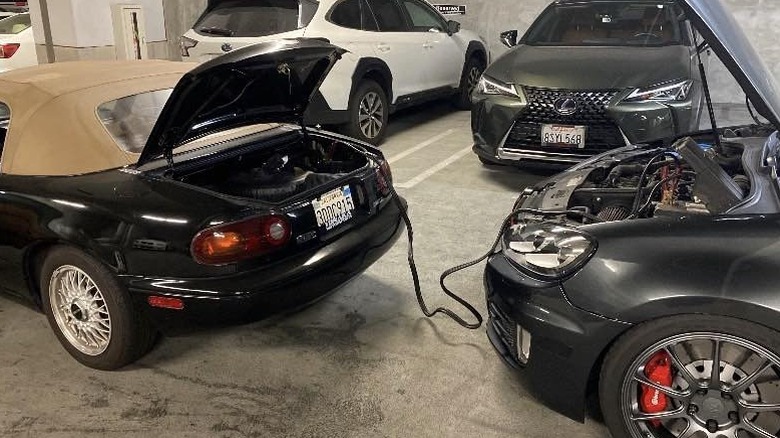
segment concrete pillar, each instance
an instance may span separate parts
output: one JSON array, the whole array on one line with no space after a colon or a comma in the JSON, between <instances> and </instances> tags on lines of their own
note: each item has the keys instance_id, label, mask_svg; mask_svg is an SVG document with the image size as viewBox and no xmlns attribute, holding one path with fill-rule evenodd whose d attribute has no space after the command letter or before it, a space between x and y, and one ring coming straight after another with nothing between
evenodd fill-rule
<instances>
[{"instance_id":1,"label":"concrete pillar","mask_svg":"<svg viewBox=\"0 0 780 438\"><path fill-rule=\"evenodd\" d=\"M188 30L192 27L195 22L205 10L207 4L207 0L162 0L165 18L165 29L168 36L168 51L170 59L181 60L179 41L180 37Z\"/></svg>"},{"instance_id":2,"label":"concrete pillar","mask_svg":"<svg viewBox=\"0 0 780 438\"><path fill-rule=\"evenodd\" d=\"M52 42L56 61L69 61L85 59L116 59L116 53L111 8L112 4L140 4L144 9L147 47L150 58L166 59L169 57L162 0L48 0L47 3ZM31 0L29 3L35 39L38 49L39 62L46 62L46 51L40 0Z\"/></svg>"}]
</instances>

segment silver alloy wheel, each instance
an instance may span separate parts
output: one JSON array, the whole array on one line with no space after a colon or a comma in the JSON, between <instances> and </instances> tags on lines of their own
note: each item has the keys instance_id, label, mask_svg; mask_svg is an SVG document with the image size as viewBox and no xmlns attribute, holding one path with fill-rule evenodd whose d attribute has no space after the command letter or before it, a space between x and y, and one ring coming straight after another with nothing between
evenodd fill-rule
<instances>
[{"instance_id":1,"label":"silver alloy wheel","mask_svg":"<svg viewBox=\"0 0 780 438\"><path fill-rule=\"evenodd\" d=\"M48 292L52 312L58 327L69 343L83 353L89 356L97 356L103 353L109 345L111 338L111 319L107 305L100 290L90 276L80 269L70 265L64 265L55 270L51 275Z\"/></svg>"},{"instance_id":2,"label":"silver alloy wheel","mask_svg":"<svg viewBox=\"0 0 780 438\"><path fill-rule=\"evenodd\" d=\"M679 335L664 340L645 350L629 367L630 374L624 377L621 389L622 416L634 438L776 438L780 427L780 358L757 343L734 336L716 333L700 332ZM675 378L671 387L656 383L645 374L645 365L658 352L665 352L670 360ZM641 412L639 400L643 386L666 396L668 403L664 411L656 413Z\"/></svg>"},{"instance_id":3,"label":"silver alloy wheel","mask_svg":"<svg viewBox=\"0 0 780 438\"><path fill-rule=\"evenodd\" d=\"M467 84L468 95L470 96L473 92L478 83L482 73L481 69L477 66L473 66L468 72L467 81L466 86Z\"/></svg>"},{"instance_id":4,"label":"silver alloy wheel","mask_svg":"<svg viewBox=\"0 0 780 438\"><path fill-rule=\"evenodd\" d=\"M367 138L371 139L375 138L380 134L383 127L384 108L381 97L376 92L370 91L364 95L360 102L359 109L359 114L358 121L361 132Z\"/></svg>"}]
</instances>

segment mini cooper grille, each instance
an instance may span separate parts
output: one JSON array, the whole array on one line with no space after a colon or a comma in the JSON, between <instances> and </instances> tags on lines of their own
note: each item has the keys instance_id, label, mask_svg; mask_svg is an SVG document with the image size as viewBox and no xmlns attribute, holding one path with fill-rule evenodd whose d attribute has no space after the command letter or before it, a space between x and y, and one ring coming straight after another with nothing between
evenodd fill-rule
<instances>
[{"instance_id":1,"label":"mini cooper grille","mask_svg":"<svg viewBox=\"0 0 780 438\"><path fill-rule=\"evenodd\" d=\"M496 304L491 302L488 307L490 323L502 342L510 353L513 359L517 361L517 326L510 319Z\"/></svg>"},{"instance_id":2,"label":"mini cooper grille","mask_svg":"<svg viewBox=\"0 0 780 438\"><path fill-rule=\"evenodd\" d=\"M580 91L558 90L529 87L523 87L528 105L518 116L503 147L509 149L532 150L554 152L594 154L625 145L625 141L618 127L605 111L612 99L617 95L618 91ZM541 124L587 125L585 150L572 150L572 148L553 148L541 146ZM572 98L577 104L577 110L573 115L564 116L555 111L555 102L562 98Z\"/></svg>"}]
</instances>

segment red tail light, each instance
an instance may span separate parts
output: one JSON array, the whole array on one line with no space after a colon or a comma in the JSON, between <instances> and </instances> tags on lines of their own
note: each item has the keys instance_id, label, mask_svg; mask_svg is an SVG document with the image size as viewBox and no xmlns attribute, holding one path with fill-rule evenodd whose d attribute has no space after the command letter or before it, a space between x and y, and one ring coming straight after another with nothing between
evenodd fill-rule
<instances>
[{"instance_id":1,"label":"red tail light","mask_svg":"<svg viewBox=\"0 0 780 438\"><path fill-rule=\"evenodd\" d=\"M224 265L270 253L282 247L288 243L291 235L291 228L286 218L278 215L272 215L252 218L237 222L221 225L201 231L194 238L191 245L191 252L194 258L198 263L208 265Z\"/></svg>"},{"instance_id":2,"label":"red tail light","mask_svg":"<svg viewBox=\"0 0 780 438\"><path fill-rule=\"evenodd\" d=\"M380 161L380 167L377 171L377 177L378 187L381 194L385 196L389 194L392 183L392 172L388 162L385 160Z\"/></svg>"},{"instance_id":3,"label":"red tail light","mask_svg":"<svg viewBox=\"0 0 780 438\"><path fill-rule=\"evenodd\" d=\"M10 43L6 44L0 44L0 59L4 59L11 58L18 50L21 44L16 43Z\"/></svg>"}]
</instances>

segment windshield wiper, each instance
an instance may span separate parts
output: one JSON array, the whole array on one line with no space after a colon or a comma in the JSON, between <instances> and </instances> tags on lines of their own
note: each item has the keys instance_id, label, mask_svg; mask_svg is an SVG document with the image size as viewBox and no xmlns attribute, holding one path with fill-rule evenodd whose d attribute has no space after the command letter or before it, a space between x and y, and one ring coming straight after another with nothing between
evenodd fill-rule
<instances>
[{"instance_id":1,"label":"windshield wiper","mask_svg":"<svg viewBox=\"0 0 780 438\"><path fill-rule=\"evenodd\" d=\"M200 32L213 35L229 37L233 36L235 32L231 30L222 28L214 27L204 27L197 30Z\"/></svg>"}]
</instances>

